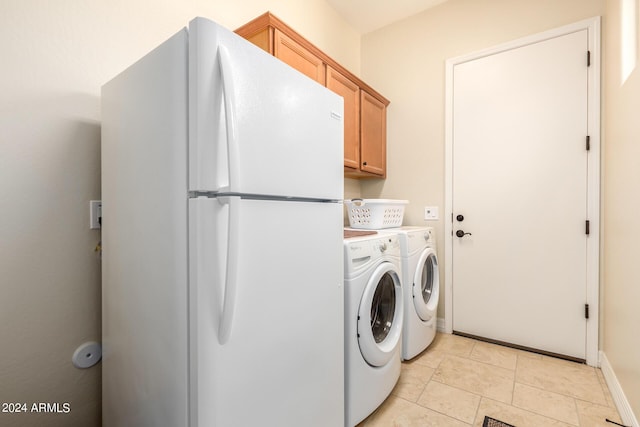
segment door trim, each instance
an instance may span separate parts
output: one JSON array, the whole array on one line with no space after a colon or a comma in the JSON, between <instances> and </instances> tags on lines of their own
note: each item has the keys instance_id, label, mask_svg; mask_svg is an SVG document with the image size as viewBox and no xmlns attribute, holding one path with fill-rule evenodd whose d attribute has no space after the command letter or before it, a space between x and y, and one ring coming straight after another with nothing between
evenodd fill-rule
<instances>
[{"instance_id":1,"label":"door trim","mask_svg":"<svg viewBox=\"0 0 640 427\"><path fill-rule=\"evenodd\" d=\"M586 29L588 33L588 45L591 63L588 69L588 100L587 125L590 138L590 153L588 157L587 210L588 219L592 225L587 242L586 302L591 307L590 314L586 328L586 363L591 366L598 366L599 328L600 246L600 154L601 135L600 126L600 104L601 18L598 16L554 29L465 55L446 60L445 95L445 196L444 233L445 239L444 260L445 310L444 329L446 333L453 333L453 285L452 281L453 267L453 221L453 72L456 65L477 59Z\"/></svg>"}]
</instances>

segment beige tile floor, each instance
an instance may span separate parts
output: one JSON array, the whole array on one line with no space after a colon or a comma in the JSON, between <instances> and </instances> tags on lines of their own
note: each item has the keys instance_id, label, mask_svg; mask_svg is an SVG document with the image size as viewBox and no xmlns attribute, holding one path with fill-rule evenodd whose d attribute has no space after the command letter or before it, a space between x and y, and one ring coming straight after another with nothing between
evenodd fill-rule
<instances>
[{"instance_id":1,"label":"beige tile floor","mask_svg":"<svg viewBox=\"0 0 640 427\"><path fill-rule=\"evenodd\" d=\"M600 369L448 334L438 334L427 350L409 362L404 362L398 383L387 400L357 427L447 427L482 426L485 415L521 427L569 426L590 427L616 427L604 419L621 422Z\"/></svg>"}]
</instances>

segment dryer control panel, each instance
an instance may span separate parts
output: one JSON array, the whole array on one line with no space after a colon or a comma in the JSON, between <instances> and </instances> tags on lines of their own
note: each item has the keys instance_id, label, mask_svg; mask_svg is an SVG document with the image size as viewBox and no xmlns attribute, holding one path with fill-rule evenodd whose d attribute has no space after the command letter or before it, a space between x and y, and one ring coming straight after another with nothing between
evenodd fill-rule
<instances>
[{"instance_id":1,"label":"dryer control panel","mask_svg":"<svg viewBox=\"0 0 640 427\"><path fill-rule=\"evenodd\" d=\"M426 247L436 248L435 239L435 234L433 228L429 227L423 227L425 228L403 230L403 233L406 237L406 239L401 239L401 245L405 246L403 256L408 256L423 250Z\"/></svg>"}]
</instances>

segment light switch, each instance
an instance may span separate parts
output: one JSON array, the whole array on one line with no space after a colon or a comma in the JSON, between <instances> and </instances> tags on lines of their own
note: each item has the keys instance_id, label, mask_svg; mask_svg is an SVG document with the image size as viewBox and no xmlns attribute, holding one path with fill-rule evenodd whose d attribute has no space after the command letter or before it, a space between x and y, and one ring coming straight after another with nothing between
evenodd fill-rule
<instances>
[{"instance_id":1,"label":"light switch","mask_svg":"<svg viewBox=\"0 0 640 427\"><path fill-rule=\"evenodd\" d=\"M101 229L102 209L102 204L101 200L90 200L90 229Z\"/></svg>"},{"instance_id":2,"label":"light switch","mask_svg":"<svg viewBox=\"0 0 640 427\"><path fill-rule=\"evenodd\" d=\"M438 220L439 218L438 207L425 207L424 210L424 219L427 220Z\"/></svg>"}]
</instances>

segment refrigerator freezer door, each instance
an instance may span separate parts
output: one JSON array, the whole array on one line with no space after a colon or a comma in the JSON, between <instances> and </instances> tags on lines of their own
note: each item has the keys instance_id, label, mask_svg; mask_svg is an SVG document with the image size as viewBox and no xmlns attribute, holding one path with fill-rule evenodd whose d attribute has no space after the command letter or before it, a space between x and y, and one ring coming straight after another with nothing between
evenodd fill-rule
<instances>
[{"instance_id":1,"label":"refrigerator freezer door","mask_svg":"<svg viewBox=\"0 0 640 427\"><path fill-rule=\"evenodd\" d=\"M343 425L344 401L344 363L342 235L342 205L337 203L249 200L235 197L233 202L211 198L194 198L189 201L190 229L190 351L191 421L196 426L309 426L322 427ZM228 265L238 250L236 283L230 286L225 277ZM221 339L221 323L227 309L232 309L233 317L227 339ZM237 249L226 248L228 237L237 233ZM226 292L234 291L233 307L225 306ZM229 223L229 215L237 217L237 224Z\"/></svg>"},{"instance_id":2,"label":"refrigerator freezer door","mask_svg":"<svg viewBox=\"0 0 640 427\"><path fill-rule=\"evenodd\" d=\"M253 194L273 196L313 198L338 200L342 198L343 186L343 101L340 97L233 33L206 19L196 18L189 25L189 153L189 191Z\"/></svg>"}]
</instances>

